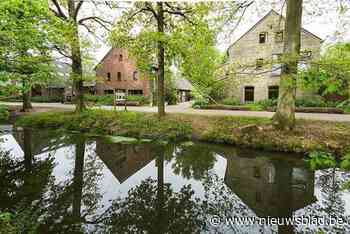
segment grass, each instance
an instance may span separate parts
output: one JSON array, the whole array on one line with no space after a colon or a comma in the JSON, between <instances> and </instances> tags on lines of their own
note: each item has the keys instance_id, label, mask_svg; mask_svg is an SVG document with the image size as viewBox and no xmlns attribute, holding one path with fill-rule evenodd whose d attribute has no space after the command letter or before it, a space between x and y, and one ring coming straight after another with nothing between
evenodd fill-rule
<instances>
[{"instance_id":1,"label":"grass","mask_svg":"<svg viewBox=\"0 0 350 234\"><path fill-rule=\"evenodd\" d=\"M147 114L132 112L113 111L103 110L87 110L81 114L77 114L73 112L57 112L37 113L21 117L15 124L19 126L37 128L59 128L86 133L104 135L116 135L128 137L157 139L174 140L182 140L190 138L191 130L191 125L185 122L181 123L169 119L159 120L155 114Z\"/></svg>"},{"instance_id":2,"label":"grass","mask_svg":"<svg viewBox=\"0 0 350 234\"><path fill-rule=\"evenodd\" d=\"M119 112L103 110L90 110L80 115L71 112L59 113L41 113L33 114L20 118L16 123L17 125L38 128L60 128L96 134L117 135L129 137L170 140L184 140L190 138L208 142L229 144L244 147L276 151L302 153L308 153L314 151L322 151L331 152L339 156L343 155L350 150L350 123L302 120L297 121L295 130L291 131L283 131L277 130L271 125L271 120L267 118L223 116L207 116L184 114L168 114L160 121L155 114L146 113L124 112Z\"/></svg>"}]
</instances>

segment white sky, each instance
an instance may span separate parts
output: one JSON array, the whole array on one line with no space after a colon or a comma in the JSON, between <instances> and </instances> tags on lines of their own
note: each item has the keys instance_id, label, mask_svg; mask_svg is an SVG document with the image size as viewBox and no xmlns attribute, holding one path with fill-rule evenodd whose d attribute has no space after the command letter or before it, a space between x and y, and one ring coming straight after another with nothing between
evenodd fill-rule
<instances>
[{"instance_id":1,"label":"white sky","mask_svg":"<svg viewBox=\"0 0 350 234\"><path fill-rule=\"evenodd\" d=\"M350 10L341 15L339 13L339 2L341 1L350 9L350 0L304 0L303 17L303 27L318 36L325 40L324 46L339 41L350 41ZM248 30L261 18L272 9L276 10L277 12L281 12L282 7L284 0L255 0L254 2L247 10L236 30L227 38L225 40L221 40L217 45L217 47L220 51L225 52L228 46ZM97 63L108 51L110 47L107 43L100 40L96 42L97 47L94 52L94 56ZM115 10L113 18L116 18L120 11ZM282 11L285 12L286 5Z\"/></svg>"}]
</instances>

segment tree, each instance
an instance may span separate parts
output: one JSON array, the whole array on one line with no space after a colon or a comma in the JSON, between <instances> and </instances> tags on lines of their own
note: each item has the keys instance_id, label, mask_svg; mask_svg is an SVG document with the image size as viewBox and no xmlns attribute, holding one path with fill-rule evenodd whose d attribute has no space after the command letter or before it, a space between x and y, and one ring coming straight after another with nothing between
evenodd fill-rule
<instances>
[{"instance_id":1,"label":"tree","mask_svg":"<svg viewBox=\"0 0 350 234\"><path fill-rule=\"evenodd\" d=\"M273 122L276 127L282 129L293 129L295 125L295 109L296 87L296 80L298 69L298 62L300 51L301 22L302 14L302 0L287 0L287 11L285 29L284 51L285 63L282 67L280 83L280 90L277 109L275 114L273 117Z\"/></svg>"},{"instance_id":2,"label":"tree","mask_svg":"<svg viewBox=\"0 0 350 234\"><path fill-rule=\"evenodd\" d=\"M52 61L50 53L50 42L54 39L52 31L49 26L52 20L48 11L48 6L45 0L31 1L9 0L0 2L0 20L1 24L0 29L0 80L5 81L8 86L17 87L22 94L23 100L23 111L27 111L32 108L30 100L31 94L32 85L39 84L52 77L53 71L51 64Z\"/></svg>"},{"instance_id":3,"label":"tree","mask_svg":"<svg viewBox=\"0 0 350 234\"><path fill-rule=\"evenodd\" d=\"M208 12L210 4L171 3L165 2L159 2L155 3L147 2L137 2L124 12L113 31L111 38L111 45L128 48L129 53L136 59L138 68L143 71L149 73L151 68L154 67L154 62L157 61L156 71L157 83L157 95L158 115L162 118L165 114L164 96L165 82L165 74L166 66L170 67L174 61L174 57L180 55L177 45L181 42L181 37L178 37L179 29L187 25L191 25L193 30L197 30L198 23L202 21Z\"/></svg>"},{"instance_id":4,"label":"tree","mask_svg":"<svg viewBox=\"0 0 350 234\"><path fill-rule=\"evenodd\" d=\"M89 16L84 16L81 18L79 18L79 14L85 6L90 6L83 0L78 1L72 0L61 1L57 0L51 0L52 6L50 9L55 15L57 17L64 22L66 27L64 27L63 32L69 44L69 53L67 54L64 50L64 48L56 47L61 54L71 60L71 64L72 70L71 77L73 81L74 89L76 93L76 111L79 112L83 111L85 108L84 100L83 79L82 52L81 48L82 44L80 40L79 33L79 26L83 26L89 33L94 33L92 26L91 28L91 23L97 24L106 30L109 30L109 28L112 24L111 22L98 16L93 13ZM106 7L114 7L114 4L108 3L101 4ZM95 8L101 5L94 1L89 1L94 4Z\"/></svg>"}]
</instances>

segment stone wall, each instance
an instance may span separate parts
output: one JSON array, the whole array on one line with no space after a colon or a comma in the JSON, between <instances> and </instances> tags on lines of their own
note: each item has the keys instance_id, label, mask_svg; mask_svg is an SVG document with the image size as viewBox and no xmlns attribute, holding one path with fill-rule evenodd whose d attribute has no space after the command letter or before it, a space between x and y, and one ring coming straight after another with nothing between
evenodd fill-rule
<instances>
[{"instance_id":1,"label":"stone wall","mask_svg":"<svg viewBox=\"0 0 350 234\"><path fill-rule=\"evenodd\" d=\"M279 86L279 75L271 74L272 69L276 73L276 69L272 68L273 54L282 54L283 50L283 42L279 42L275 40L275 33L283 31L284 27L284 18L274 11L271 11L229 48L229 59L232 67L237 74L226 84L228 96L235 97L243 103L245 99L244 94L244 90L246 86L254 86L254 95L255 101L263 100L268 98L268 86ZM320 55L321 39L309 32L303 29L301 37L301 51L311 51L311 57L308 59L317 59ZM259 43L259 33L267 32L267 38L265 43ZM264 64L261 69L256 69L256 61L263 58ZM297 96L307 95L299 89L297 91Z\"/></svg>"}]
</instances>

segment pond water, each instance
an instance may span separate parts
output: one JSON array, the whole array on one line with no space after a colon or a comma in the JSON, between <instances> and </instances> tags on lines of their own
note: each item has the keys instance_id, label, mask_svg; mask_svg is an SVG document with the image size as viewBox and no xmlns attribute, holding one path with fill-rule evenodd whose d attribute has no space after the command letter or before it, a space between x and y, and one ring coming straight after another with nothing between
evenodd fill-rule
<instances>
[{"instance_id":1,"label":"pond water","mask_svg":"<svg viewBox=\"0 0 350 234\"><path fill-rule=\"evenodd\" d=\"M254 151L218 145L188 142L166 145L148 143L130 144L112 143L103 138L88 138L81 135L62 133L55 131L34 131L27 129L15 131L9 126L2 125L0 129L0 198L0 212L9 212L15 215L15 221L25 232L33 228L35 233L321 233L350 233L349 217L350 209L350 192L341 188L350 178L350 174L336 168L314 171L308 169L304 160L298 155ZM293 224L287 221L294 220Z\"/></svg>"}]
</instances>

